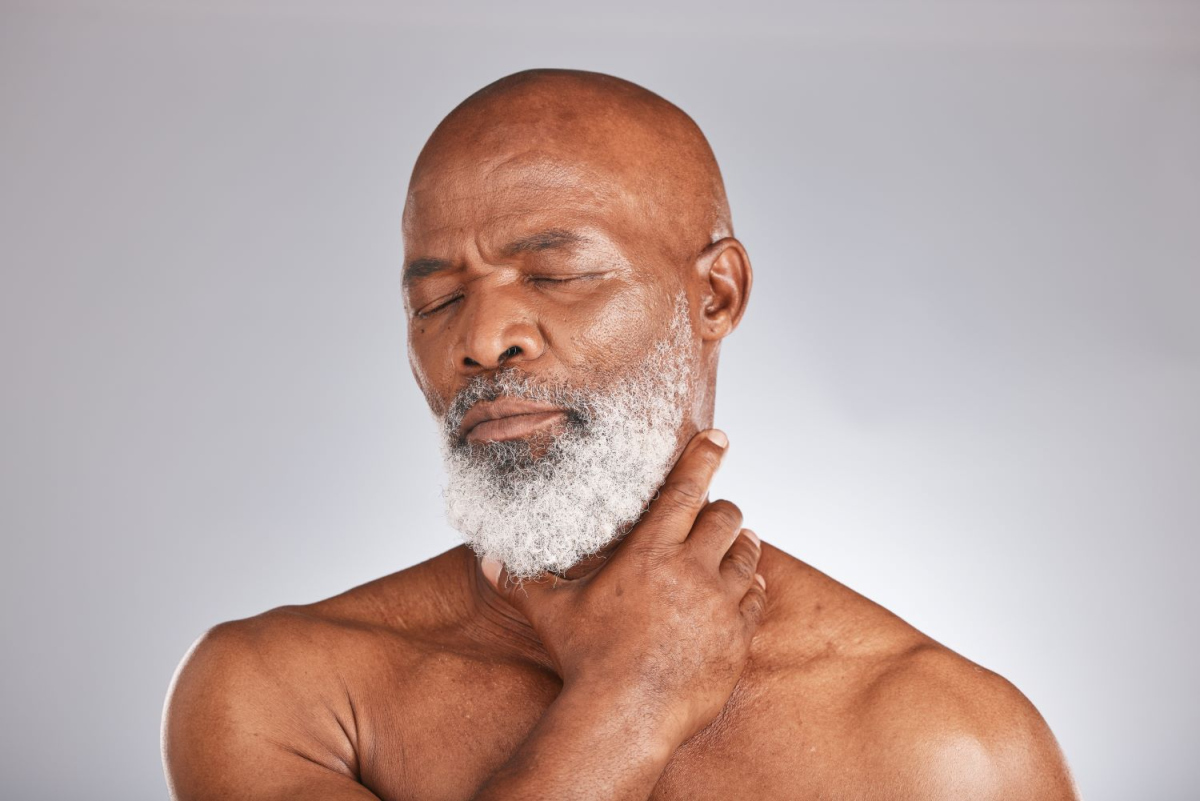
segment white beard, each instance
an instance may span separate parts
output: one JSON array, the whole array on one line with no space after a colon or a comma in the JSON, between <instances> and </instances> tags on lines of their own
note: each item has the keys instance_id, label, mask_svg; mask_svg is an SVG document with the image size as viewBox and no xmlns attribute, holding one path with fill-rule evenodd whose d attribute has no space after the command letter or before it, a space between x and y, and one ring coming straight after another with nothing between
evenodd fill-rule
<instances>
[{"instance_id":1,"label":"white beard","mask_svg":"<svg viewBox=\"0 0 1200 801\"><path fill-rule=\"evenodd\" d=\"M583 390L537 384L515 368L502 369L490 377L479 376L457 395L443 418L442 448L448 479L444 495L449 520L476 554L501 561L513 579L528 579L546 572L561 574L625 534L637 520L669 472L677 444L677 433L692 397L693 362L696 358L686 296L679 294L667 335L653 347L646 361L603 390ZM474 403L503 396L550 402L568 410L566 427L535 456L531 441L468 443L458 437L462 417Z\"/></svg>"}]
</instances>

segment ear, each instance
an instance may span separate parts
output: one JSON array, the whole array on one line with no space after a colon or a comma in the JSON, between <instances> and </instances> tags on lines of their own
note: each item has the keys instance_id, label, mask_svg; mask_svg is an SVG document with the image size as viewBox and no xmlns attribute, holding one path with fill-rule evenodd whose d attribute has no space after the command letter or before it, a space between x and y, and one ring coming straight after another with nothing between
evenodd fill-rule
<instances>
[{"instance_id":1,"label":"ear","mask_svg":"<svg viewBox=\"0 0 1200 801\"><path fill-rule=\"evenodd\" d=\"M700 311L700 333L703 341L718 341L729 335L739 323L745 310L752 285L753 276L749 258L742 244L734 237L725 237L708 246L700 255L695 264L695 277L699 283Z\"/></svg>"}]
</instances>

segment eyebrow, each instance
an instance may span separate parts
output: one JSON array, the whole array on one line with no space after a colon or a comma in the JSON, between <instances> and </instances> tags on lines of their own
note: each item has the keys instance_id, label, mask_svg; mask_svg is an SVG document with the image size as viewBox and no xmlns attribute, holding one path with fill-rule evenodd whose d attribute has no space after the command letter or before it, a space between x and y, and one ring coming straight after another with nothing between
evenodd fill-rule
<instances>
[{"instance_id":1,"label":"eyebrow","mask_svg":"<svg viewBox=\"0 0 1200 801\"><path fill-rule=\"evenodd\" d=\"M447 260L434 258L421 258L408 263L403 272L402 283L406 286L416 279L425 277L450 267L451 263Z\"/></svg>"},{"instance_id":2,"label":"eyebrow","mask_svg":"<svg viewBox=\"0 0 1200 801\"><path fill-rule=\"evenodd\" d=\"M570 245L586 241L587 238L577 233L562 229L554 228L544 230L516 240L508 244L501 252L506 256L511 256L523 252L536 252Z\"/></svg>"},{"instance_id":3,"label":"eyebrow","mask_svg":"<svg viewBox=\"0 0 1200 801\"><path fill-rule=\"evenodd\" d=\"M501 254L505 257L511 257L521 253L549 250L588 241L587 237L565 229L551 228L514 240L501 249ZM407 285L417 279L429 276L452 266L450 261L437 258L421 258L408 263L403 272L402 284Z\"/></svg>"}]
</instances>

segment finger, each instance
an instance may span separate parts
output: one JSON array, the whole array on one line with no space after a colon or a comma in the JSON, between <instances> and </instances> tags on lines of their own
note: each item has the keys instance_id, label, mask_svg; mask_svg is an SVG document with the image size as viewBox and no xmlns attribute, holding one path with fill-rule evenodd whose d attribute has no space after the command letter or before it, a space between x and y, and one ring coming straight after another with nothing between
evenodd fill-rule
<instances>
[{"instance_id":1,"label":"finger","mask_svg":"<svg viewBox=\"0 0 1200 801\"><path fill-rule=\"evenodd\" d=\"M697 517L687 540L689 546L698 559L715 571L718 568L723 558L738 537L742 523L742 513L736 505L726 500L717 500L706 505Z\"/></svg>"},{"instance_id":2,"label":"finger","mask_svg":"<svg viewBox=\"0 0 1200 801\"><path fill-rule=\"evenodd\" d=\"M502 563L492 558L484 557L479 560L480 570L487 582L501 598L515 608L536 628L539 620L547 614L558 599L555 593L571 581L548 573L534 578L516 578L510 575Z\"/></svg>"},{"instance_id":3,"label":"finger","mask_svg":"<svg viewBox=\"0 0 1200 801\"><path fill-rule=\"evenodd\" d=\"M653 538L665 542L681 543L686 539L696 517L705 504L709 486L728 446L728 439L724 433L716 429L709 429L694 436L677 461L643 519L630 534L630 540Z\"/></svg>"},{"instance_id":4,"label":"finger","mask_svg":"<svg viewBox=\"0 0 1200 801\"><path fill-rule=\"evenodd\" d=\"M759 624L765 616L767 609L766 581L762 575L756 573L750 586L740 603L739 609L748 628L752 632Z\"/></svg>"},{"instance_id":5,"label":"finger","mask_svg":"<svg viewBox=\"0 0 1200 801\"><path fill-rule=\"evenodd\" d=\"M742 529L740 534L721 560L720 573L723 581L732 593L741 596L754 582L761 553L761 544L758 537L748 529Z\"/></svg>"}]
</instances>

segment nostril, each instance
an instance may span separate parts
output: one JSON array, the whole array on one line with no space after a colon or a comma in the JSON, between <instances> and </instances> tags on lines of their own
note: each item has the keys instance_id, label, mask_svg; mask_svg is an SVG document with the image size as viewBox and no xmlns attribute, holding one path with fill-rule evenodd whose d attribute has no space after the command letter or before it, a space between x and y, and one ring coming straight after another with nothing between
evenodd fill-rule
<instances>
[{"instance_id":1,"label":"nostril","mask_svg":"<svg viewBox=\"0 0 1200 801\"><path fill-rule=\"evenodd\" d=\"M498 356L498 363L502 363L507 359L517 355L521 353L521 347L513 345Z\"/></svg>"}]
</instances>

